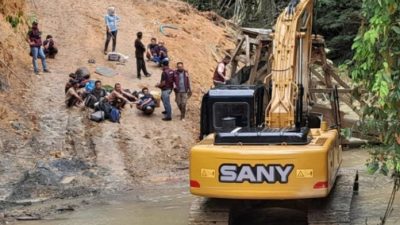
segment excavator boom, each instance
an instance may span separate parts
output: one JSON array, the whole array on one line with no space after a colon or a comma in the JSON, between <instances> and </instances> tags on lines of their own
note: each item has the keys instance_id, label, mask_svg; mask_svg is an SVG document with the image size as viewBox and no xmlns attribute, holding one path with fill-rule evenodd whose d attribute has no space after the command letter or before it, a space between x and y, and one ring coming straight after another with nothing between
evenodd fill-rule
<instances>
[{"instance_id":1,"label":"excavator boom","mask_svg":"<svg viewBox=\"0 0 400 225\"><path fill-rule=\"evenodd\" d=\"M293 1L289 6L286 11L281 14L278 19L275 27L275 31L273 39L272 68L271 74L272 84L272 95L271 100L266 110L266 124L272 128L291 128L300 122L303 109L301 102L307 99L308 82L309 72L308 64L310 60L311 46L310 47L311 39L313 8L313 0L300 0L299 2Z\"/></svg>"}]
</instances>

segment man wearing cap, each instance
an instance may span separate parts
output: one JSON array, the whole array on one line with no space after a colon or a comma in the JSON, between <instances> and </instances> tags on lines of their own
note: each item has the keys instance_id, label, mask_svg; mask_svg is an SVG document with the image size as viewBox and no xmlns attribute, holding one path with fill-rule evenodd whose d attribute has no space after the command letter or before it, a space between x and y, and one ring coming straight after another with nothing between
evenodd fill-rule
<instances>
[{"instance_id":1,"label":"man wearing cap","mask_svg":"<svg viewBox=\"0 0 400 225\"><path fill-rule=\"evenodd\" d=\"M28 33L28 40L31 50L32 61L34 69L34 73L37 75L39 74L39 70L37 62L37 58L39 57L40 58L42 63L43 71L47 73L50 72L47 67L46 58L46 57L43 51L42 46L41 32L40 32L38 27L38 23L36 21L32 23L32 27L30 31Z\"/></svg>"}]
</instances>

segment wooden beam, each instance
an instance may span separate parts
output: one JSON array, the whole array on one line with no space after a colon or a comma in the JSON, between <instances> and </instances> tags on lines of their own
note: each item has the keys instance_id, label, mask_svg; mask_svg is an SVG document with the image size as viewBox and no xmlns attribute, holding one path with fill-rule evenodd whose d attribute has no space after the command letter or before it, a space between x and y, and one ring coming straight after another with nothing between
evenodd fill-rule
<instances>
[{"instance_id":1,"label":"wooden beam","mask_svg":"<svg viewBox=\"0 0 400 225\"><path fill-rule=\"evenodd\" d=\"M262 44L261 40L259 40L259 45L257 45L255 58L255 62L251 71L249 80L248 81L249 84L254 84L256 78L258 66L259 66L260 58L261 58L262 48L263 47Z\"/></svg>"},{"instance_id":2,"label":"wooden beam","mask_svg":"<svg viewBox=\"0 0 400 225\"><path fill-rule=\"evenodd\" d=\"M235 74L237 69L238 63L236 59L236 58L238 54L241 49L244 42L244 39L243 39L239 41L238 42L237 46L234 52L231 57L231 77Z\"/></svg>"},{"instance_id":3,"label":"wooden beam","mask_svg":"<svg viewBox=\"0 0 400 225\"><path fill-rule=\"evenodd\" d=\"M246 40L245 44L246 56L246 62L247 60L246 65L249 66L250 66L251 61L250 58L251 57L250 54L250 45L251 45L249 40L249 36L247 35L245 35L245 42Z\"/></svg>"},{"instance_id":4,"label":"wooden beam","mask_svg":"<svg viewBox=\"0 0 400 225\"><path fill-rule=\"evenodd\" d=\"M331 93L336 89L332 88L311 88L308 90L312 93ZM350 89L338 89L338 93L341 94L350 93L354 90Z\"/></svg>"}]
</instances>

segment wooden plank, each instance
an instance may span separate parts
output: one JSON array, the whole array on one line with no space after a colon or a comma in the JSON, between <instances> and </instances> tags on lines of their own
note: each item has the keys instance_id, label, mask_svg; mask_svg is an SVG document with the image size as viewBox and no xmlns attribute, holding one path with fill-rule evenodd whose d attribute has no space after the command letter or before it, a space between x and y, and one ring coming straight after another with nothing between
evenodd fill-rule
<instances>
[{"instance_id":1,"label":"wooden plank","mask_svg":"<svg viewBox=\"0 0 400 225\"><path fill-rule=\"evenodd\" d=\"M326 85L324 76L319 73L315 68L311 67L311 70L310 68L312 75L315 75L318 79L324 83L324 85Z\"/></svg>"},{"instance_id":2,"label":"wooden plank","mask_svg":"<svg viewBox=\"0 0 400 225\"><path fill-rule=\"evenodd\" d=\"M266 42L272 42L272 41L271 37L264 35L260 35L259 38L259 40ZM250 36L249 40L251 44L258 44L258 42L257 38L251 38ZM246 35L239 35L238 38L239 41L243 40L243 38L244 40Z\"/></svg>"},{"instance_id":3,"label":"wooden plank","mask_svg":"<svg viewBox=\"0 0 400 225\"><path fill-rule=\"evenodd\" d=\"M336 73L332 73L332 77L336 80L336 82L342 86L342 87L346 88L350 88L350 86L341 79Z\"/></svg>"},{"instance_id":4,"label":"wooden plank","mask_svg":"<svg viewBox=\"0 0 400 225\"><path fill-rule=\"evenodd\" d=\"M332 88L311 88L308 90L312 93L331 93L336 89ZM354 90L350 89L338 89L338 92L339 94L350 93Z\"/></svg>"},{"instance_id":5,"label":"wooden plank","mask_svg":"<svg viewBox=\"0 0 400 225\"><path fill-rule=\"evenodd\" d=\"M255 81L260 60L262 51L262 43L259 39L259 44L257 46L255 58L255 64L254 64L250 74L250 77L248 83L250 84L254 84Z\"/></svg>"},{"instance_id":6,"label":"wooden plank","mask_svg":"<svg viewBox=\"0 0 400 225\"><path fill-rule=\"evenodd\" d=\"M250 46L251 44L249 40L249 36L247 34L245 37L245 42L246 58L246 65L249 66L250 66L251 61L250 58Z\"/></svg>"},{"instance_id":7,"label":"wooden plank","mask_svg":"<svg viewBox=\"0 0 400 225\"><path fill-rule=\"evenodd\" d=\"M243 39L239 41L238 42L237 46L232 56L230 57L232 58L231 63L231 77L235 74L237 69L238 63L236 59L236 58L238 54L241 49L244 42L244 39Z\"/></svg>"}]
</instances>

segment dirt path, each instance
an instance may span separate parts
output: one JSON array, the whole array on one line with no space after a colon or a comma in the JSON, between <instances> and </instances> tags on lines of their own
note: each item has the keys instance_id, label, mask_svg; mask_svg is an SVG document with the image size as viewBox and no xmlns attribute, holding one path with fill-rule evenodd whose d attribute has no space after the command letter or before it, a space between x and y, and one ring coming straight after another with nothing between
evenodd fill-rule
<instances>
[{"instance_id":1,"label":"dirt path","mask_svg":"<svg viewBox=\"0 0 400 225\"><path fill-rule=\"evenodd\" d=\"M194 143L198 127L200 102L203 91L207 90L211 83L211 75L215 65L216 49L226 49L232 43L225 41L226 33L223 28L206 18L203 14L192 9L182 2L174 0L162 1L116 0L112 2L121 18L117 47L117 51L130 56L128 63L120 65L106 61L103 51L105 36L104 16L110 2L105 0L74 1L66 0L53 1L37 0L27 2L27 17L37 17L43 36L50 34L55 38L59 51L56 59L47 61L51 73L35 76L28 61L18 66L19 76L33 81L30 88L20 90L24 94L10 95L9 113L6 119L0 118L0 138L0 173L0 210L7 209L6 217L11 218L32 213L44 215L55 212L54 209L67 204L78 205L87 203L81 201L89 196L134 190L139 186L153 186L163 183L187 182L188 154L190 146ZM128 107L123 110L121 124L106 122L98 124L88 120L89 110L67 109L64 104L64 86L68 79L68 74L83 66L88 67L92 73L92 79L101 79L104 84L113 85L118 81L125 89L138 90L145 86L152 89L160 79L161 69L151 63L147 63L148 69L153 75L149 78L136 79L136 62L134 56L134 41L137 31L143 31L145 44L154 36L164 40L169 48L173 63L184 61L192 79L193 95L189 102L188 117L185 122L179 121L179 114L172 95L171 101L173 106L173 122L162 122L162 108L157 109L153 116L147 117L137 110ZM111 78L98 76L94 73L96 66L106 66L118 71L119 75ZM168 31L174 34L170 37L162 36L159 31L160 24L174 24L179 26L179 31ZM96 59L96 64L88 64L88 59ZM0 225L3 220L0 212ZM31 204L43 201L43 204Z\"/></svg>"},{"instance_id":2,"label":"dirt path","mask_svg":"<svg viewBox=\"0 0 400 225\"><path fill-rule=\"evenodd\" d=\"M145 39L149 39L144 26L147 22L137 11L135 5L129 1L113 1L118 10L117 13L121 18L117 49L124 54L131 56L129 62L124 66L117 66L113 63L106 62L102 53L104 38L103 16L108 5L108 1L73 2L65 0L56 1L35 0L37 8L34 12L38 17L41 28L44 34L51 33L56 39L60 49L60 53L55 60L49 60L48 64L52 74L42 74L37 82L36 91L33 106L40 114L45 124L41 125L47 128L39 132L39 140L47 141L44 145L48 148L46 152L56 149L63 150L65 157L69 156L90 159L98 167L103 168L109 173L105 178L105 188L118 189L129 186L133 182L149 180L145 177L153 176L157 177L168 176L164 171L170 171L172 167L176 167L175 163L187 158L187 150L192 142L192 133L185 128L185 124L177 119L177 112L173 122L162 122L160 109L150 118L145 117L134 109L124 109L121 124L103 123L96 125L81 117L87 114L76 109L68 110L64 109L63 100L63 87L67 79L67 75L80 66L87 66L94 72L94 67L86 63L89 58L96 58L97 66L102 65L111 67L120 72L120 75L112 78L105 78L94 75L94 79L101 79L104 83L112 85L116 82L122 83L124 88L137 90L144 86L153 87L159 80L160 69L148 63L149 70L154 75L150 78L136 79L135 64L133 43L136 32L145 31Z\"/></svg>"}]
</instances>

